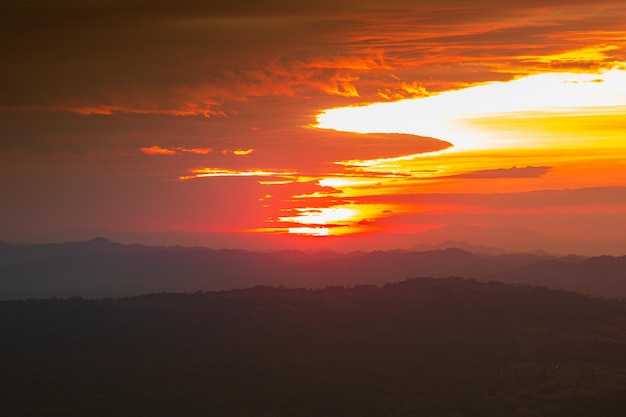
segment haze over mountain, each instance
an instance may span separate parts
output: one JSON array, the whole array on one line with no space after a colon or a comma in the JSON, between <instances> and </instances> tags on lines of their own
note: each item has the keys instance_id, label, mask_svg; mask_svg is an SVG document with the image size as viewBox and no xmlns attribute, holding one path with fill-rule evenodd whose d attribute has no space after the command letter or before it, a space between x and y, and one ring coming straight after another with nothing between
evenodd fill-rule
<instances>
[{"instance_id":1,"label":"haze over mountain","mask_svg":"<svg viewBox=\"0 0 626 417\"><path fill-rule=\"evenodd\" d=\"M626 256L617 257L607 256L587 258L579 256L562 256L528 253L500 253L490 255L481 252L482 247L477 248L478 254L456 248L419 251L386 251L339 253L326 251L322 252L281 251L264 253L239 250L125 245L99 238L92 241L42 245L0 245L0 299L36 297L40 298L81 296L90 298L128 296L158 292L187 292L244 288L259 285L285 286L291 288L321 288L338 285L382 284L420 276L444 277L459 276L481 280L523 283L577 291L590 295L610 297L626 297Z\"/></svg>"},{"instance_id":2,"label":"haze over mountain","mask_svg":"<svg viewBox=\"0 0 626 417\"><path fill-rule=\"evenodd\" d=\"M538 252L564 254L580 254L589 256L610 255L619 256L624 254L626 250L626 241L617 239L613 241L607 241L556 239L520 226L512 226L490 227L458 224L450 225L425 231L415 235L416 240L422 243L433 244L439 244L449 241L455 241L466 242L472 245L502 248L509 251L520 252Z\"/></svg>"},{"instance_id":3,"label":"haze over mountain","mask_svg":"<svg viewBox=\"0 0 626 417\"><path fill-rule=\"evenodd\" d=\"M110 231L102 234L86 233L69 233L62 239L53 240L37 238L22 240L11 240L11 242L25 244L44 242L83 241L101 235L113 241L129 244L138 243L151 246L198 246L216 249L227 248L259 251L295 249L309 251L331 250L341 252L406 249L411 250L435 249L449 247L449 242L454 242L454 246L479 251L473 247L483 246L482 252L494 254L505 251L514 252L532 252L552 254L578 254L588 256L613 255L618 256L625 254L626 242L616 231L614 239L589 236L586 240L562 236L543 234L522 226L483 226L467 224L453 224L411 233L386 233L382 231L372 234L343 235L341 239L280 234L197 232L136 232Z\"/></svg>"}]
</instances>

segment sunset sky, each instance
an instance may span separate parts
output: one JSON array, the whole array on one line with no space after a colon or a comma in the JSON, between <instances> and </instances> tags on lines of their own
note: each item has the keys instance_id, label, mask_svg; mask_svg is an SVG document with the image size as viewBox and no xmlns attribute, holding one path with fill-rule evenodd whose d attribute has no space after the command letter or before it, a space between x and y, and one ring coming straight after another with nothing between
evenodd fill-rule
<instances>
[{"instance_id":1,"label":"sunset sky","mask_svg":"<svg viewBox=\"0 0 626 417\"><path fill-rule=\"evenodd\" d=\"M53 242L104 237L126 242L268 249L289 247L349 249L407 247L418 242L417 233L450 225L524 228L552 239L596 242L598 252L626 252L626 6L622 0L552 0L513 2L490 0L287 1L95 0L1 0L0 93L0 240L11 242Z\"/></svg>"}]
</instances>

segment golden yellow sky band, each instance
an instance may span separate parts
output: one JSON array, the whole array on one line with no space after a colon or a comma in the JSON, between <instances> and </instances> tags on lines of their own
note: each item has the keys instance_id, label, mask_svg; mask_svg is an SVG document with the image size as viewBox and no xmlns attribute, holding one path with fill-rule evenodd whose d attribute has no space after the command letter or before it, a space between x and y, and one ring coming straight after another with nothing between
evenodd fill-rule
<instances>
[{"instance_id":1,"label":"golden yellow sky band","mask_svg":"<svg viewBox=\"0 0 626 417\"><path fill-rule=\"evenodd\" d=\"M580 118L590 117L605 118L609 122L598 127L590 126L578 136L589 134L593 137L599 128L603 130L603 137L607 137L606 131L614 123L617 132L623 132L623 125L619 124L626 112L626 65L622 64L613 69L599 73L549 73L530 76L507 82L494 82L459 90L445 92L432 96L395 102L323 110L317 118L319 128L365 133L406 133L437 138L453 143L456 150L496 149L576 146L573 142L561 143L557 131L570 131L567 127L573 117ZM545 129L538 129L539 125L545 125ZM545 124L547 118L552 120Z\"/></svg>"}]
</instances>

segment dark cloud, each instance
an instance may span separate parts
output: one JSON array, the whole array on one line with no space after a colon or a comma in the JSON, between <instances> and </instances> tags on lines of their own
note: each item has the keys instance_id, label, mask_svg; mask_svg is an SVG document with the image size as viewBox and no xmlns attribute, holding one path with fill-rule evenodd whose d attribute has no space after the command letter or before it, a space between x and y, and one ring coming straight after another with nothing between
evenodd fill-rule
<instances>
[{"instance_id":1,"label":"dark cloud","mask_svg":"<svg viewBox=\"0 0 626 417\"><path fill-rule=\"evenodd\" d=\"M52 2L4 1L0 43L4 63L0 71L4 86L0 99L0 108L81 111L161 112L215 116L224 113L228 102L243 102L255 97L324 96L359 96L365 101L380 97L379 92L398 99L408 95L405 86L419 81L430 91L455 85L446 76L448 66L456 75L456 85L502 78L501 72L514 69L513 74L525 71L517 57L539 51L554 53L569 51L588 44L584 36L573 37L573 32L604 32L607 37L624 30L618 1L607 0L590 11L587 3L562 1L509 3L445 1L421 2L394 0L385 3L356 1L335 2L247 1L218 2L186 1L60 1ZM607 64L622 53L621 49L608 53ZM594 39L600 45L606 40Z\"/></svg>"},{"instance_id":2,"label":"dark cloud","mask_svg":"<svg viewBox=\"0 0 626 417\"><path fill-rule=\"evenodd\" d=\"M513 209L582 206L591 204L606 205L626 205L626 187L610 187L594 187L570 189L553 189L518 192L504 192L491 194L467 193L429 193L394 195L358 197L354 200L363 203L389 201L393 202L423 205L469 206L499 210L500 209Z\"/></svg>"},{"instance_id":3,"label":"dark cloud","mask_svg":"<svg viewBox=\"0 0 626 417\"><path fill-rule=\"evenodd\" d=\"M447 178L485 179L502 178L538 178L544 175L553 168L552 167L544 166L535 166L519 167L515 166L510 168L504 168L474 171L466 173L448 176Z\"/></svg>"}]
</instances>

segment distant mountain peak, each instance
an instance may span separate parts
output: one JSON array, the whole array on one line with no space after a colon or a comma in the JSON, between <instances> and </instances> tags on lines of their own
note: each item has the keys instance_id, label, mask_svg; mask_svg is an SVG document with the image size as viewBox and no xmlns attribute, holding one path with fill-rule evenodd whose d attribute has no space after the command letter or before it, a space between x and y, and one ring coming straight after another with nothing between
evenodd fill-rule
<instances>
[{"instance_id":1,"label":"distant mountain peak","mask_svg":"<svg viewBox=\"0 0 626 417\"><path fill-rule=\"evenodd\" d=\"M497 248L505 251L526 252L536 250L545 246L554 246L554 240L550 238L525 227L517 226L489 226L458 224L451 224L442 227L425 231L416 235L419 243L426 243L439 247L447 242L464 242L464 245L454 245L477 252L476 247L480 247L488 253L495 254L497 253L490 248Z\"/></svg>"},{"instance_id":2,"label":"distant mountain peak","mask_svg":"<svg viewBox=\"0 0 626 417\"><path fill-rule=\"evenodd\" d=\"M104 245L104 244L108 245L115 244L117 245L119 243L116 243L106 238L102 237L96 237L84 243L93 244Z\"/></svg>"}]
</instances>

